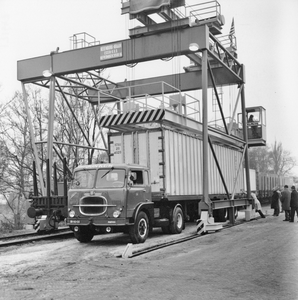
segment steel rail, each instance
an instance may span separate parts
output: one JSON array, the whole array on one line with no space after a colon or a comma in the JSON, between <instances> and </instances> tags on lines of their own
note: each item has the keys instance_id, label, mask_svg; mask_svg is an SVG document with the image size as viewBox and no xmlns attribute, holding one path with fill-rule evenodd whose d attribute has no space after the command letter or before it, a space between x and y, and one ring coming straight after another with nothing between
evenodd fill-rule
<instances>
[{"instance_id":1,"label":"steel rail","mask_svg":"<svg viewBox=\"0 0 298 300\"><path fill-rule=\"evenodd\" d=\"M133 258L137 256L143 255L148 253L151 252L181 243L194 239L199 238L205 237L209 233L200 234L192 233L184 237L162 243L158 243L149 247L145 247L145 248L133 251L131 256L129 256L129 258ZM232 227L238 226L246 223L247 222L243 219L244 220L240 220L240 222L236 224L231 224L229 223L225 225L222 229L216 231L220 231L228 229ZM251 221L256 220L261 218L259 216L255 218L250 220ZM117 257L122 257L122 255L118 255Z\"/></svg>"},{"instance_id":2,"label":"steel rail","mask_svg":"<svg viewBox=\"0 0 298 300\"><path fill-rule=\"evenodd\" d=\"M68 229L63 229L65 230L60 230L57 232L52 232L47 234L41 235L36 234L38 233L29 233L23 234L13 235L2 237L0 239L0 248L2 247L6 247L28 243L43 240L58 238L70 236L70 235L73 236L73 232L72 231Z\"/></svg>"}]
</instances>

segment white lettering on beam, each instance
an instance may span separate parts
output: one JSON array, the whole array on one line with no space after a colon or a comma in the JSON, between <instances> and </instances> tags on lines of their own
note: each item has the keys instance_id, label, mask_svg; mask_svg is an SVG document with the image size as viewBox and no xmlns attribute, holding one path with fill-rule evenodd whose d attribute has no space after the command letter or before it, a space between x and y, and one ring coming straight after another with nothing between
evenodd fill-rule
<instances>
[{"instance_id":1,"label":"white lettering on beam","mask_svg":"<svg viewBox=\"0 0 298 300\"><path fill-rule=\"evenodd\" d=\"M100 47L100 60L106 60L111 59L118 58L123 56L122 49L122 43L120 42L118 43L116 43L103 46Z\"/></svg>"}]
</instances>

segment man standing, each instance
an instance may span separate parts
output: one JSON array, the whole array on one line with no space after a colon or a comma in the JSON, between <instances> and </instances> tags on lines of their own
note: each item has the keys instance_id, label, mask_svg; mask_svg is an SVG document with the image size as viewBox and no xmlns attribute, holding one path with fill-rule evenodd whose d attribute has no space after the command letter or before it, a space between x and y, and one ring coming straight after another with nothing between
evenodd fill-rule
<instances>
[{"instance_id":1,"label":"man standing","mask_svg":"<svg viewBox=\"0 0 298 300\"><path fill-rule=\"evenodd\" d=\"M278 216L280 212L280 207L279 198L278 187L275 187L273 190L273 194L271 198L271 208L275 210L274 211L273 216Z\"/></svg>"},{"instance_id":2,"label":"man standing","mask_svg":"<svg viewBox=\"0 0 298 300\"><path fill-rule=\"evenodd\" d=\"M290 216L290 222L294 222L295 212L296 212L298 216L298 194L295 188L295 186L292 186L291 188L292 190L290 204L291 209Z\"/></svg>"},{"instance_id":3,"label":"man standing","mask_svg":"<svg viewBox=\"0 0 298 300\"><path fill-rule=\"evenodd\" d=\"M291 194L289 190L288 189L288 185L286 185L285 184L284 189L281 193L281 197L282 209L285 213L285 219L282 221L289 221L290 219L290 206Z\"/></svg>"}]
</instances>

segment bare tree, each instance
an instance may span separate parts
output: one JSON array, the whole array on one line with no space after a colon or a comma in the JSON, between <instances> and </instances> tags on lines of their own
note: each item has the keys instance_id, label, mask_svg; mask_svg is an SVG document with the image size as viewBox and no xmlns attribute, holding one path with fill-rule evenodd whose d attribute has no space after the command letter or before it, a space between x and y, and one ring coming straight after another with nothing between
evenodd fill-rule
<instances>
[{"instance_id":1,"label":"bare tree","mask_svg":"<svg viewBox=\"0 0 298 300\"><path fill-rule=\"evenodd\" d=\"M1 132L0 139L2 156L5 161L5 168L1 170L3 173L1 183L1 192L7 202L7 204L13 215L13 220L14 228L22 228L22 218L24 215L24 201L26 193L29 191L29 184L32 171L30 167L32 164L32 151L30 143L28 127L28 120L26 117L25 110L21 95L17 92L13 99L5 109L5 115L1 119Z\"/></svg>"},{"instance_id":2,"label":"bare tree","mask_svg":"<svg viewBox=\"0 0 298 300\"><path fill-rule=\"evenodd\" d=\"M32 187L33 161L37 159L33 155L33 150L29 132L29 123L27 113L23 96L20 92L16 92L14 98L4 107L0 108L0 149L1 153L0 162L0 192L6 200L7 206L12 213L13 217L10 221L14 228L18 228L22 226L22 219L24 215L24 201ZM54 141L62 143L54 143L54 148L53 159L57 162L58 170L62 170L62 158L66 158L70 171L80 163L96 163L100 161L107 161L107 154L85 148L78 148L69 144L84 145L93 145L98 147L101 142L96 140L99 130L96 117L92 105L86 101L81 101L76 97L69 97L66 99L56 92L56 97L54 131ZM36 141L38 159L41 165L41 169L45 179L45 166L47 146L44 142L47 138L48 120L49 116L48 111L48 100L42 98L40 90L28 88L27 91L27 96L34 134Z\"/></svg>"},{"instance_id":3,"label":"bare tree","mask_svg":"<svg viewBox=\"0 0 298 300\"><path fill-rule=\"evenodd\" d=\"M291 155L290 151L284 150L282 144L275 141L271 148L267 146L265 147L258 147L249 149L249 160L250 168L254 169L263 173L273 173L279 176L289 176L291 171L297 164L296 159Z\"/></svg>"},{"instance_id":4,"label":"bare tree","mask_svg":"<svg viewBox=\"0 0 298 300\"><path fill-rule=\"evenodd\" d=\"M39 89L32 89L27 89L29 105L29 111L32 117L33 126L34 128L34 132L36 140L40 142L45 140L47 136L48 116L48 102L43 98ZM37 146L41 170L43 170L45 165L46 157L45 153L46 148L43 143L35 145Z\"/></svg>"},{"instance_id":5,"label":"bare tree","mask_svg":"<svg viewBox=\"0 0 298 300\"><path fill-rule=\"evenodd\" d=\"M64 143L55 145L56 161L59 161L59 158L66 157L68 165L71 171L79 164L91 164L99 161L101 154L93 149L82 148L68 145L66 144L71 144L83 146L99 146L101 141L97 137L99 130L94 110L92 106L89 102L81 100L77 97L71 96L66 99L58 94L56 95L55 116L55 121L54 140Z\"/></svg>"},{"instance_id":6,"label":"bare tree","mask_svg":"<svg viewBox=\"0 0 298 300\"><path fill-rule=\"evenodd\" d=\"M291 155L290 151L284 150L282 144L282 143L275 141L276 142L272 145L272 149L270 152L271 166L273 170L274 173L280 176L284 176L289 175L290 171L297 165L297 162L295 158L291 156Z\"/></svg>"},{"instance_id":7,"label":"bare tree","mask_svg":"<svg viewBox=\"0 0 298 300\"><path fill-rule=\"evenodd\" d=\"M248 155L249 153L249 160L250 168L253 169L254 169L260 172L268 172L269 168L270 170L270 166L269 147L267 146L265 147L258 147L250 149L249 150Z\"/></svg>"}]
</instances>

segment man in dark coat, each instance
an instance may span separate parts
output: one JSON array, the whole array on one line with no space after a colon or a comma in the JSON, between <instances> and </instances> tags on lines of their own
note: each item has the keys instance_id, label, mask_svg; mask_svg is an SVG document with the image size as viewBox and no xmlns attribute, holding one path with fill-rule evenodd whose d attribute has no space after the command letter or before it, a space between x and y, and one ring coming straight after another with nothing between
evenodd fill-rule
<instances>
[{"instance_id":1,"label":"man in dark coat","mask_svg":"<svg viewBox=\"0 0 298 300\"><path fill-rule=\"evenodd\" d=\"M281 193L281 197L282 209L285 213L285 217L284 221L289 221L290 219L290 204L291 194L289 190L288 189L288 185L286 185L285 184L284 189Z\"/></svg>"},{"instance_id":2,"label":"man in dark coat","mask_svg":"<svg viewBox=\"0 0 298 300\"><path fill-rule=\"evenodd\" d=\"M277 192L278 188L277 187L273 189L273 194L271 198L271 208L275 209L274 210L273 216L278 216L280 212L279 195L278 190Z\"/></svg>"},{"instance_id":3,"label":"man in dark coat","mask_svg":"<svg viewBox=\"0 0 298 300\"><path fill-rule=\"evenodd\" d=\"M290 204L291 209L290 216L290 222L294 222L295 212L296 212L298 216L298 194L295 188L295 186L292 186L291 188L292 190Z\"/></svg>"}]
</instances>

